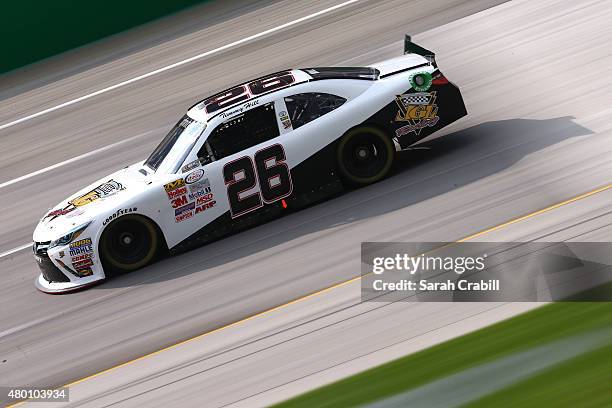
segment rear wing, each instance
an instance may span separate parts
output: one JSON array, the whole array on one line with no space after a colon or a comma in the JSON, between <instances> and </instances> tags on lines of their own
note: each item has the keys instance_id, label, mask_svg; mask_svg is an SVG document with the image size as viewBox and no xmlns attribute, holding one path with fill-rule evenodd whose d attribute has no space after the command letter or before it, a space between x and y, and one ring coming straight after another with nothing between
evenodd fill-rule
<instances>
[{"instance_id":1,"label":"rear wing","mask_svg":"<svg viewBox=\"0 0 612 408\"><path fill-rule=\"evenodd\" d=\"M437 65L435 59L435 53L411 41L411 36L406 33L404 43L404 54L411 54L411 53L423 56L437 69Z\"/></svg>"}]
</instances>

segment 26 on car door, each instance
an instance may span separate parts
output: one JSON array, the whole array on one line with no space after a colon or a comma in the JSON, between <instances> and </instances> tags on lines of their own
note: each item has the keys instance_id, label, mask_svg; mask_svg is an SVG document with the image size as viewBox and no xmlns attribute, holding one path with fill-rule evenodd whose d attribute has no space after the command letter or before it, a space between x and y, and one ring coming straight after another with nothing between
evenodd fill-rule
<instances>
[{"instance_id":1,"label":"26 on car door","mask_svg":"<svg viewBox=\"0 0 612 408\"><path fill-rule=\"evenodd\" d=\"M220 169L225 187L228 206L232 218L237 218L289 196L294 188L287 160L286 151L278 136L280 135L274 103L269 102L232 117L214 129L198 155L204 161L217 162L217 169Z\"/></svg>"}]
</instances>

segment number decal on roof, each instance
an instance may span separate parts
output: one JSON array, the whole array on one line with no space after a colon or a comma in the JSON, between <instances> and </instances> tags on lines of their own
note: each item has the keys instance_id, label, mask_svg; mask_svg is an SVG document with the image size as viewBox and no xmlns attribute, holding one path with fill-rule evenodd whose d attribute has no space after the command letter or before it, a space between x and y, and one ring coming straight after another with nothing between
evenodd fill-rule
<instances>
[{"instance_id":1,"label":"number decal on roof","mask_svg":"<svg viewBox=\"0 0 612 408\"><path fill-rule=\"evenodd\" d=\"M265 93L283 88L288 86L296 81L291 71L283 71L278 73L257 79L247 84L240 85L212 96L203 101L200 106L205 109L206 113L211 114L228 106L245 101Z\"/></svg>"}]
</instances>

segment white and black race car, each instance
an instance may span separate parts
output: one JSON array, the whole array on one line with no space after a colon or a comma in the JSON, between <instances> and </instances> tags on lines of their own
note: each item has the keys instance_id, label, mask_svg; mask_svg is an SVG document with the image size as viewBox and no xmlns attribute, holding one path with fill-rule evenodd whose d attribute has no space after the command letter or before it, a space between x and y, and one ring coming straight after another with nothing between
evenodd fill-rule
<instances>
[{"instance_id":1,"label":"white and black race car","mask_svg":"<svg viewBox=\"0 0 612 408\"><path fill-rule=\"evenodd\" d=\"M366 67L331 67L284 70L234 87L207 98L191 107L147 159L118 171L81 190L49 211L40 221L33 235L35 256L41 271L35 285L44 292L59 293L75 290L100 281L116 272L132 271L150 263L164 251L174 253L278 216L287 208L298 208L337 193L348 187L364 186L382 179L388 174L397 151L404 149L465 115L466 111L459 89L445 78L438 68L433 53L413 43L407 35L405 43L405 55Z\"/></svg>"}]
</instances>

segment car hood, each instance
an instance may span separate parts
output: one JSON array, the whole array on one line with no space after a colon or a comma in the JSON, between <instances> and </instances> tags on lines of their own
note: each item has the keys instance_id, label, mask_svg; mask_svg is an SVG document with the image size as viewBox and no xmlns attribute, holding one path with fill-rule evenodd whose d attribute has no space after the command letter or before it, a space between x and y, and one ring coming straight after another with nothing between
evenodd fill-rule
<instances>
[{"instance_id":1,"label":"car hood","mask_svg":"<svg viewBox=\"0 0 612 408\"><path fill-rule=\"evenodd\" d=\"M97 218L100 214L104 214L132 199L149 184L149 177L139 171L142 167L142 161L100 179L83 188L47 211L35 229L33 239L37 242L43 242L59 238L74 228Z\"/></svg>"}]
</instances>

